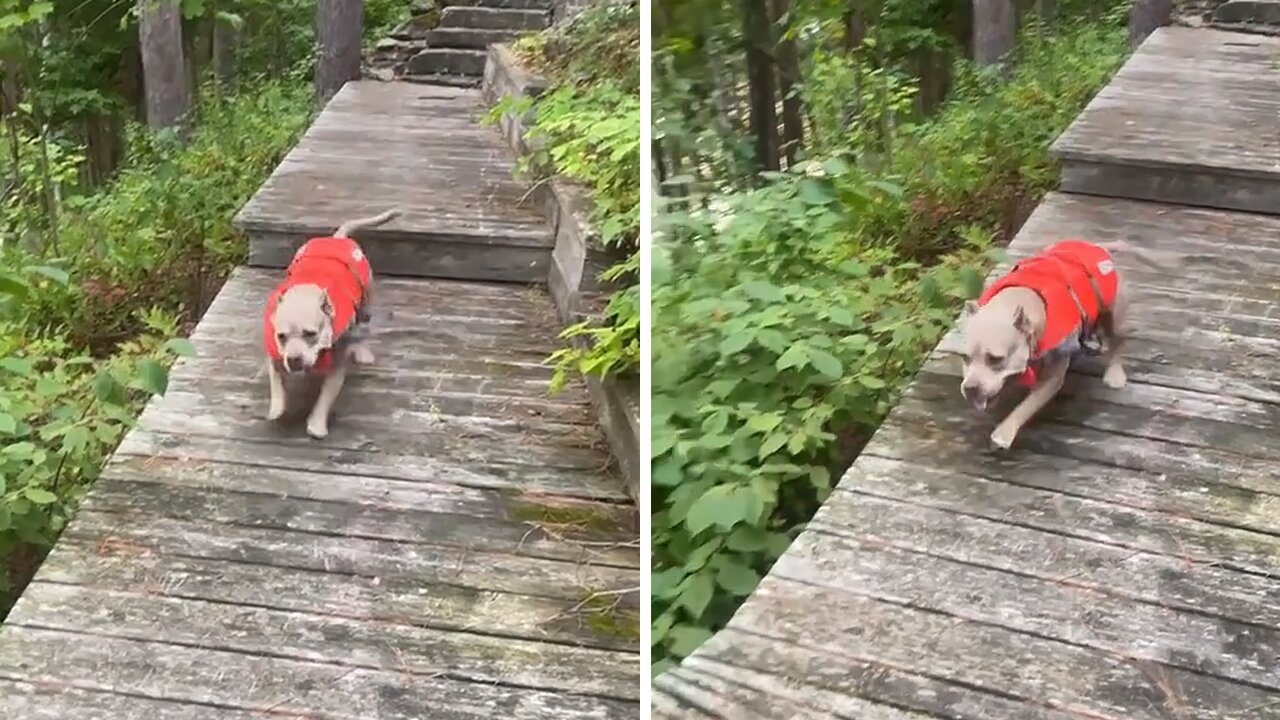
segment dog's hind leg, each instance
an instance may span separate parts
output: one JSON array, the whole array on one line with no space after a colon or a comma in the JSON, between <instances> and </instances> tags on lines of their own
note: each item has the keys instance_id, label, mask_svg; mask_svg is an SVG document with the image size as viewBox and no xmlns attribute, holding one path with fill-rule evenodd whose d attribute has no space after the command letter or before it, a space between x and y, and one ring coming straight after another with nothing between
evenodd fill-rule
<instances>
[{"instance_id":1,"label":"dog's hind leg","mask_svg":"<svg viewBox=\"0 0 1280 720\"><path fill-rule=\"evenodd\" d=\"M1127 383L1127 375L1123 367L1120 355L1125 339L1125 318L1128 307L1128 300L1125 286L1123 282L1118 285L1116 297L1112 308L1099 318L1099 323L1107 339L1103 355L1105 366L1103 381L1106 386L1113 389L1122 389Z\"/></svg>"},{"instance_id":2,"label":"dog's hind leg","mask_svg":"<svg viewBox=\"0 0 1280 720\"><path fill-rule=\"evenodd\" d=\"M266 360L270 390L270 396L267 420L276 421L284 415L286 408L286 390L279 369L269 356Z\"/></svg>"},{"instance_id":3,"label":"dog's hind leg","mask_svg":"<svg viewBox=\"0 0 1280 720\"><path fill-rule=\"evenodd\" d=\"M328 436L328 421L333 405L341 390L345 381L347 369L344 363L336 363L331 371L325 375L318 395L307 419L307 431L310 436L317 439L322 439Z\"/></svg>"},{"instance_id":4,"label":"dog's hind leg","mask_svg":"<svg viewBox=\"0 0 1280 720\"><path fill-rule=\"evenodd\" d=\"M1040 379L1027 395L995 429L990 438L995 445L1003 449L1009 449L1023 426L1059 392L1064 382L1070 363L1069 358L1062 357L1047 365Z\"/></svg>"}]
</instances>

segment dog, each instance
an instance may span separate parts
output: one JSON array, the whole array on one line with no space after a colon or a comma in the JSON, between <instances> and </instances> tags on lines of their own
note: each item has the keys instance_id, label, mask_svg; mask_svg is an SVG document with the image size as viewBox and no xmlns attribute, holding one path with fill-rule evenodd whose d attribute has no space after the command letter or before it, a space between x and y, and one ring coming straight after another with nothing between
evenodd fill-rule
<instances>
[{"instance_id":1,"label":"dog","mask_svg":"<svg viewBox=\"0 0 1280 720\"><path fill-rule=\"evenodd\" d=\"M286 411L285 378L321 376L321 387L307 418L307 433L315 439L327 438L329 414L342 388L351 363L369 365L375 362L367 337L373 278L371 265L357 242L350 237L354 231L384 224L401 214L397 209L374 216L347 221L332 236L311 238L297 250L282 281L268 296L263 327L263 336L270 387L268 420L279 420Z\"/></svg>"},{"instance_id":2,"label":"dog","mask_svg":"<svg viewBox=\"0 0 1280 720\"><path fill-rule=\"evenodd\" d=\"M989 439L997 448L1010 449L1022 427L1061 390L1072 359L1082 354L1102 355L1105 365L1103 383L1112 389L1122 389L1128 381L1119 354L1125 339L1124 322L1130 295L1109 249L1081 240L1063 240L1015 264L1011 270L988 286L977 301L966 304L962 319L965 341L961 393L974 409L983 410L1011 380L1030 388L1026 397L996 426Z\"/></svg>"}]
</instances>

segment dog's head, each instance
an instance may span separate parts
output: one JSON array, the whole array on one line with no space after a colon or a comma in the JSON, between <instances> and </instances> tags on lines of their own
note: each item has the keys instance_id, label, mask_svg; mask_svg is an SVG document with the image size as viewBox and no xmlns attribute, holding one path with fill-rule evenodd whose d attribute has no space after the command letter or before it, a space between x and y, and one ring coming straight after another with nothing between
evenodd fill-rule
<instances>
[{"instance_id":1,"label":"dog's head","mask_svg":"<svg viewBox=\"0 0 1280 720\"><path fill-rule=\"evenodd\" d=\"M1036 342L1033 325L1019 306L1010 311L993 305L978 306L971 302L966 305L963 318L965 350L963 358L964 373L960 391L973 407L982 410L1003 388L1009 379L1020 375L1028 368Z\"/></svg>"},{"instance_id":2,"label":"dog's head","mask_svg":"<svg viewBox=\"0 0 1280 720\"><path fill-rule=\"evenodd\" d=\"M321 286L310 284L300 284L288 288L279 298L272 316L272 323L275 330L275 340L287 372L294 373L310 371L316 364L321 352L333 346L333 307L327 292Z\"/></svg>"}]
</instances>

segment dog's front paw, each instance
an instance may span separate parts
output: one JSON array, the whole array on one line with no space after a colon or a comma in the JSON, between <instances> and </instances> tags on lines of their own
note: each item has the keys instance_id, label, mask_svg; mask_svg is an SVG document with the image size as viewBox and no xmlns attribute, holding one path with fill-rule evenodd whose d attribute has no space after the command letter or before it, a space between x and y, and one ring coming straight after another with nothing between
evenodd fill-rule
<instances>
[{"instance_id":1,"label":"dog's front paw","mask_svg":"<svg viewBox=\"0 0 1280 720\"><path fill-rule=\"evenodd\" d=\"M1000 425L993 432L990 437L992 444L1001 449L1008 450L1012 445L1016 437L1018 431L1016 428Z\"/></svg>"},{"instance_id":2,"label":"dog's front paw","mask_svg":"<svg viewBox=\"0 0 1280 720\"><path fill-rule=\"evenodd\" d=\"M275 421L280 419L284 414L286 409L283 401L273 399L270 403L267 414L267 419L270 421Z\"/></svg>"},{"instance_id":3,"label":"dog's front paw","mask_svg":"<svg viewBox=\"0 0 1280 720\"><path fill-rule=\"evenodd\" d=\"M375 357L371 349L364 345L358 345L352 349L352 359L356 364L365 365L373 365L375 362Z\"/></svg>"},{"instance_id":4,"label":"dog's front paw","mask_svg":"<svg viewBox=\"0 0 1280 720\"><path fill-rule=\"evenodd\" d=\"M1104 385L1112 389L1121 389L1125 387L1127 383L1127 375L1122 366L1118 365L1112 365L1106 368L1103 378Z\"/></svg>"},{"instance_id":5,"label":"dog's front paw","mask_svg":"<svg viewBox=\"0 0 1280 720\"><path fill-rule=\"evenodd\" d=\"M307 431L308 435L315 439L323 439L327 437L328 433L328 424L326 419L320 418L309 418L307 422Z\"/></svg>"}]
</instances>

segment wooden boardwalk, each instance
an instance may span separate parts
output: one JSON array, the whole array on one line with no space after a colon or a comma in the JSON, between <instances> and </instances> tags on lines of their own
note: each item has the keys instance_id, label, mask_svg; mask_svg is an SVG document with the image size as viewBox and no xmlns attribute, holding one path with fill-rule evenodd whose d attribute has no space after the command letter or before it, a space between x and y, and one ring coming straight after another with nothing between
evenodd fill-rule
<instances>
[{"instance_id":1,"label":"wooden boardwalk","mask_svg":"<svg viewBox=\"0 0 1280 720\"><path fill-rule=\"evenodd\" d=\"M558 345L558 321L544 286L440 279L380 278L373 335L379 364L353 373L338 402L328 439L311 441L298 421L278 428L268 422L259 322L265 296L280 276L277 270L239 268L191 336L201 355L176 364L167 395L150 403L0 631L0 717L27 720L246 720L253 718L396 720L606 720L639 718L638 555L635 513L621 481L605 470L608 458L582 387L548 396L547 354ZM338 116L377 110L362 123L424 138L418 149L352 141L351 166L316 156L316 163L352 172L358 161L371 185L387 169L404 188L443 188L448 168L420 160L449 143L380 105L357 102L382 91L360 84L322 115L305 149L315 150ZM253 211L326 232L341 218L380 211L386 205L354 180L355 174L327 176L294 155L273 180L275 189L303 175L326 188L313 197L260 194ZM462 229L464 221L428 216L416 204L392 236L426 254L448 239L414 227ZM500 141L462 123L463 113L476 110L475 96L453 92L461 108L448 126L475 161ZM488 167L470 167L452 198L475 197L475 179L510 172L505 156ZM512 217L513 192L471 207L478 221ZM374 237L369 254L383 275L403 269L373 251L385 249ZM285 206L303 201L323 212L317 221ZM404 112L426 111L404 102Z\"/></svg>"},{"instance_id":2,"label":"wooden boardwalk","mask_svg":"<svg viewBox=\"0 0 1280 720\"><path fill-rule=\"evenodd\" d=\"M958 333L949 335L816 517L728 625L680 666L654 680L655 719L1043 720L1275 720L1280 717L1280 217L1117 198L1054 193L1035 212L1010 247L1020 257L1067 236L1128 245L1116 251L1118 264L1136 286L1133 338L1125 349L1130 386L1118 392L1102 387L1099 367L1087 364L1069 378L1064 394L1024 430L1011 452L990 451L987 439L995 421L973 416L959 395ZM1220 133L1238 132L1240 116L1279 96L1260 97L1248 67L1218 88L1220 104L1197 112L1182 98L1207 96L1202 86L1184 81L1187 65L1153 63L1145 54L1166 52L1178 42L1192 54L1266 39L1205 31L1199 35L1168 29L1156 34L1118 77L1124 85L1139 67L1152 74L1169 115L1119 104L1116 88L1103 92L1068 135L1077 148L1096 141L1098 171L1129 172L1129 157L1107 158L1115 142L1106 127L1141 136L1169 117L1181 117L1178 132L1161 135L1167 157L1195 163L1191 146L1230 144ZM1273 112L1265 130L1238 143L1274 144L1280 121ZM1136 126L1106 121L1110 113L1135 119ZM1280 165L1264 177L1280 188ZM1222 200L1211 195L1194 198L1207 206Z\"/></svg>"}]
</instances>

